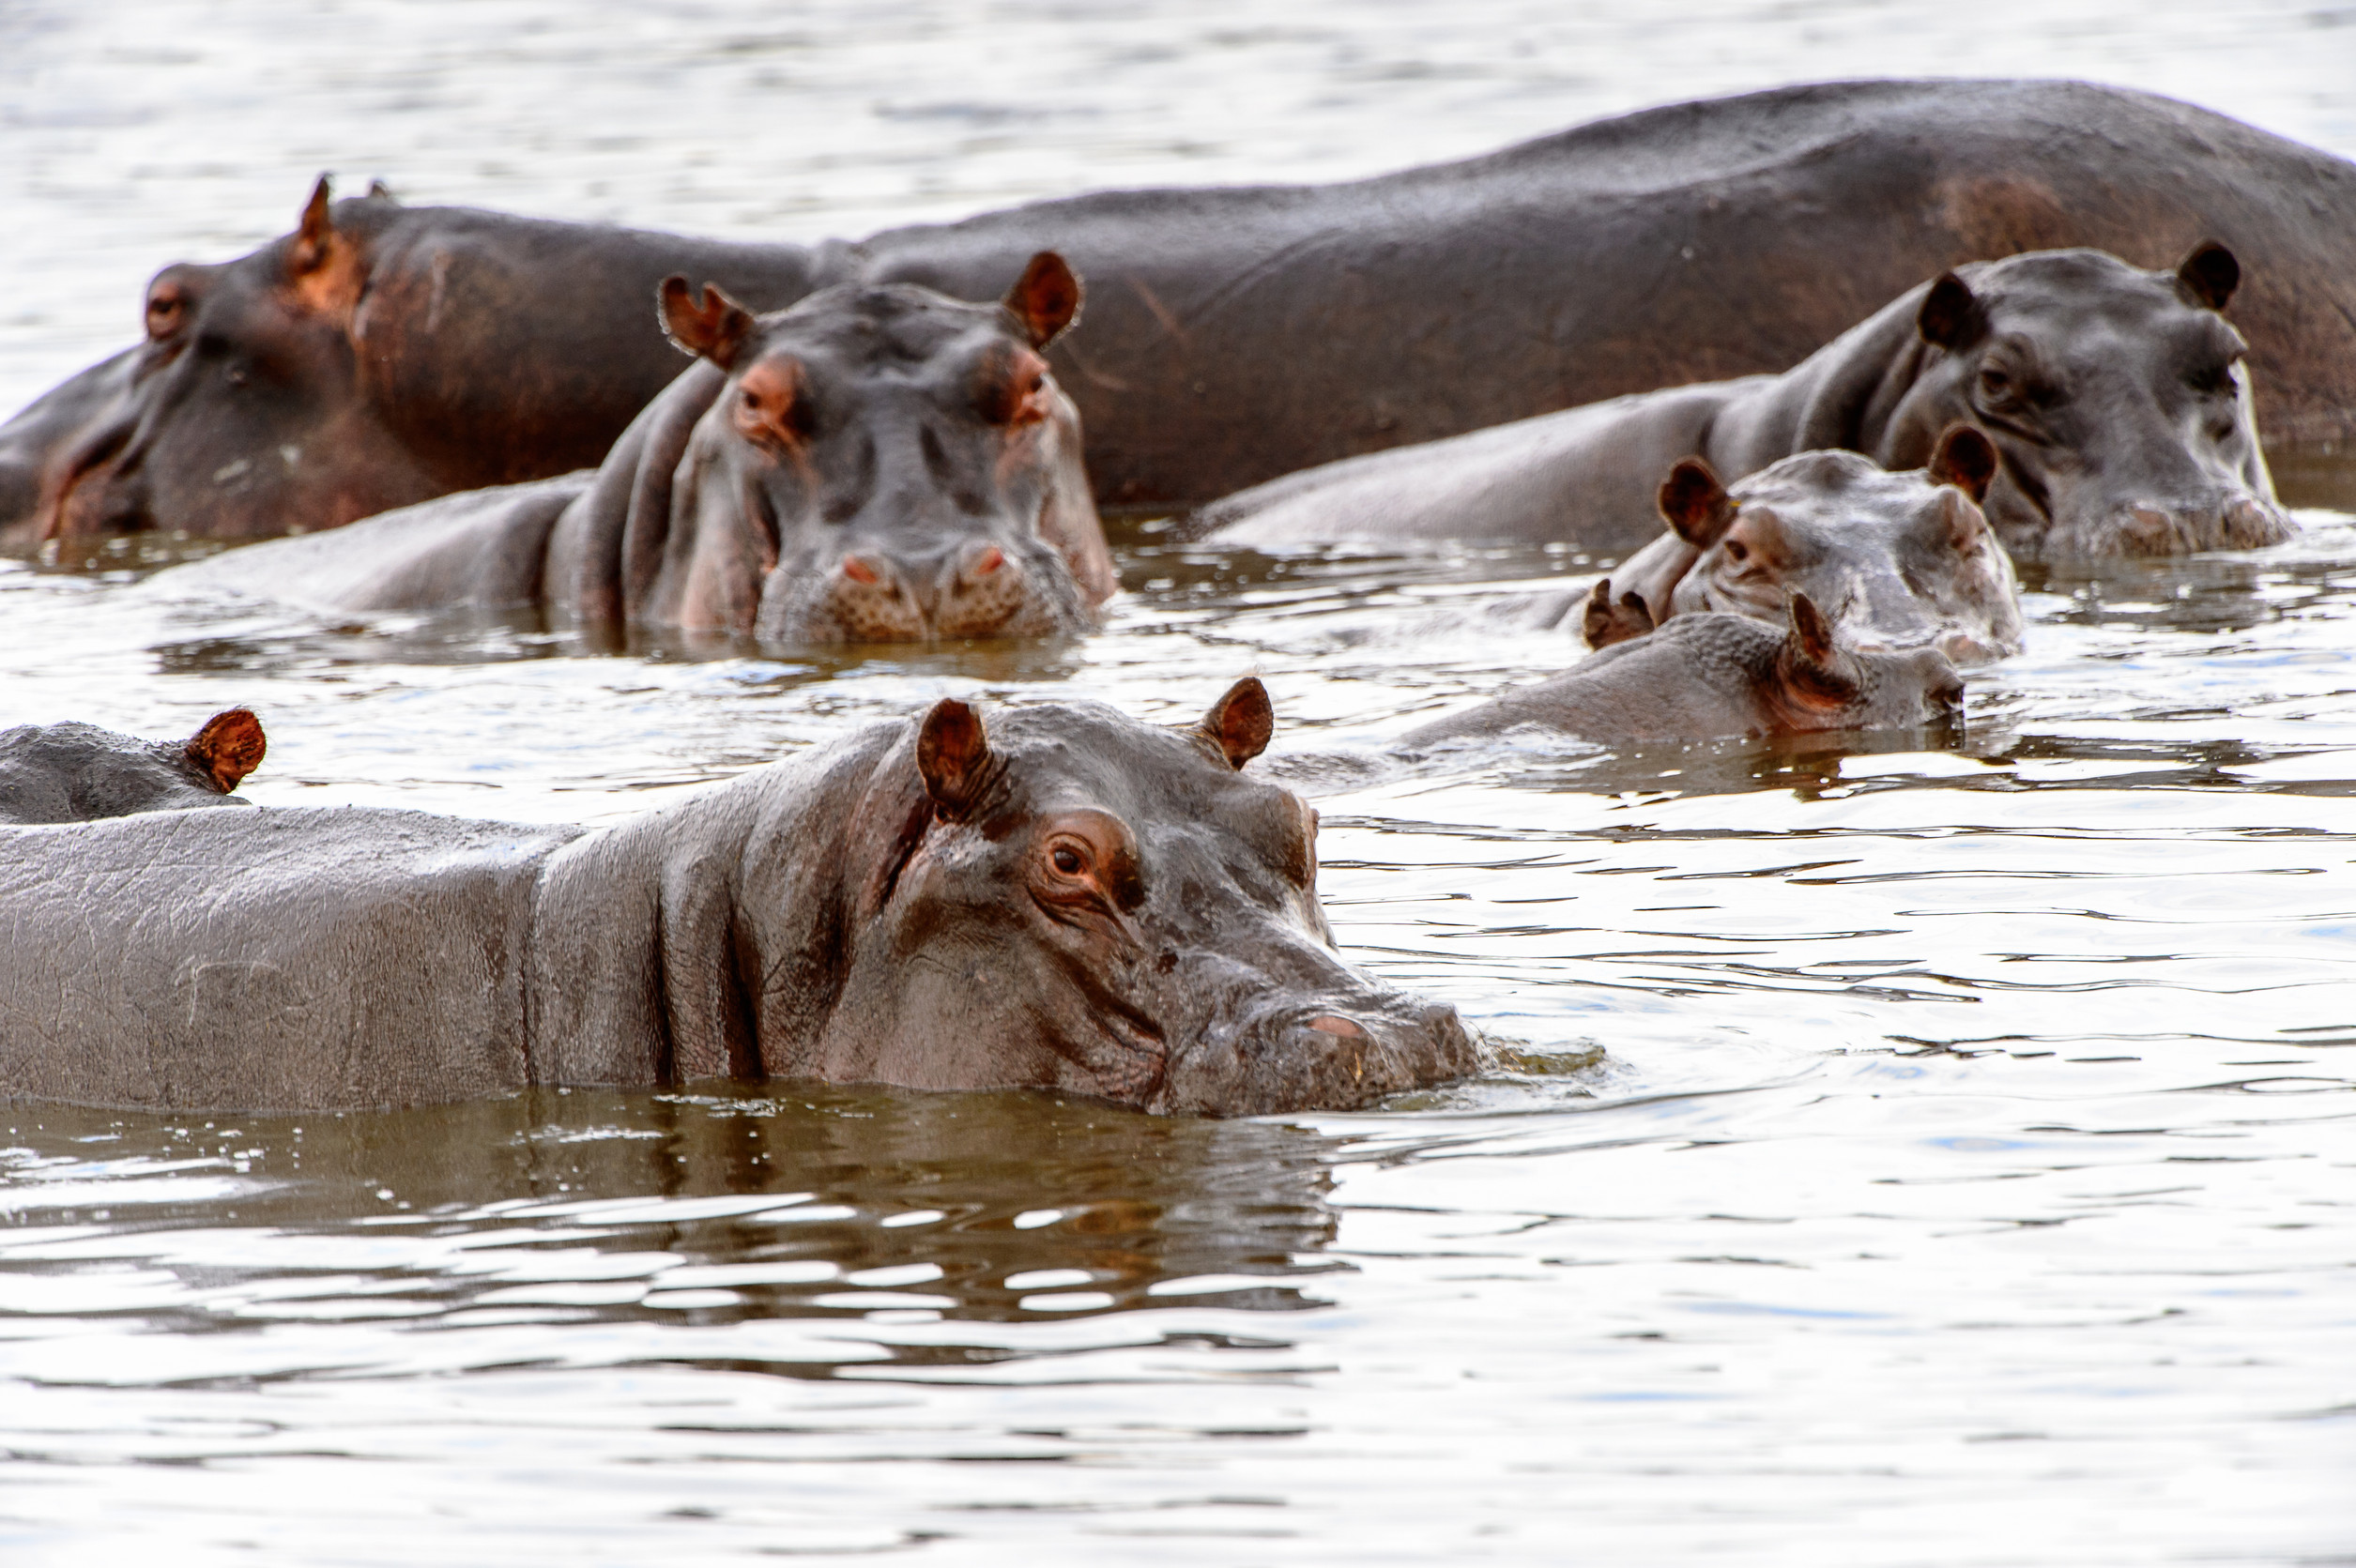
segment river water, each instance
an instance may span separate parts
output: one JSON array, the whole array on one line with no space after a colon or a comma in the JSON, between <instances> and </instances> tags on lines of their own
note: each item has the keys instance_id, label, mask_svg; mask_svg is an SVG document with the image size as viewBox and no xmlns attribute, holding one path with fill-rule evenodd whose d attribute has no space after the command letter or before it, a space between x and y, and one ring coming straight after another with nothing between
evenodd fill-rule
<instances>
[{"instance_id":1,"label":"river water","mask_svg":"<svg viewBox=\"0 0 2356 1568\"><path fill-rule=\"evenodd\" d=\"M895 1554L921 1562L2289 1564L2356 1559L2356 516L2308 508L2302 540L2269 552L2028 578L2028 651L1976 677L1961 747L1855 754L1747 746L1505 753L1445 773L1320 770L1323 891L1355 960L1460 1007L1507 1063L1486 1079L1373 1113L1216 1125L1030 1097L807 1088L564 1094L377 1116L172 1119L0 1105L0 1561L682 1563ZM742 236L814 237L1102 185L1363 175L1669 99L1849 73L2076 74L2160 88L2356 155L2356 9L2333 4L1533 4L1063 6L120 3L0 6L2 407L129 340L145 275L170 259L224 257L285 228L318 168L412 197ZM591 657L524 623L321 618L177 592L134 555L84 575L0 563L0 723L74 717L163 736L239 700L264 714L272 754L245 792L262 804L394 803L513 819L605 821L943 693L1017 701L1076 691L1175 721L1252 669L1277 694L1280 748L1333 752L1565 664L1573 649L1489 612L1513 591L1581 582L1599 563L1546 550L1244 556L1167 544L1150 523L1122 536L1125 595L1084 643L837 661L714 647ZM2302 468L2305 499L2351 494L2347 468Z\"/></svg>"}]
</instances>

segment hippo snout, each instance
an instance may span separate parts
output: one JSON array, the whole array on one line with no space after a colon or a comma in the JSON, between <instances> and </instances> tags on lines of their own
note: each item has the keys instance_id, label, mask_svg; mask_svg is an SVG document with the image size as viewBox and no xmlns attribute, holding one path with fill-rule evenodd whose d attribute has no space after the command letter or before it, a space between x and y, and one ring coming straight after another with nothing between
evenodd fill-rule
<instances>
[{"instance_id":1,"label":"hippo snout","mask_svg":"<svg viewBox=\"0 0 2356 1568\"><path fill-rule=\"evenodd\" d=\"M1158 1109L1220 1116L1274 1114L1307 1108L1347 1110L1369 1104L1386 1096L1459 1078L1480 1069L1482 1054L1453 1006L1391 997L1356 998L1268 1011L1232 1028L1213 1028L1172 1065Z\"/></svg>"},{"instance_id":2,"label":"hippo snout","mask_svg":"<svg viewBox=\"0 0 2356 1568\"><path fill-rule=\"evenodd\" d=\"M764 606L760 634L779 641L892 643L1006 636L1034 636L1084 629L1089 618L1064 571L1055 571L1056 563L1029 561L1024 551L987 539L971 539L933 556L910 558L875 546L849 551L815 577L787 572L783 604Z\"/></svg>"},{"instance_id":3,"label":"hippo snout","mask_svg":"<svg viewBox=\"0 0 2356 1568\"><path fill-rule=\"evenodd\" d=\"M2173 505L2144 498L2124 505L2115 515L2111 529L2118 552L2134 556L2171 556L2215 550L2257 548L2285 541L2297 531L2287 517L2273 505L2247 495L2206 505ZM2088 553L2106 553L2097 540Z\"/></svg>"}]
</instances>

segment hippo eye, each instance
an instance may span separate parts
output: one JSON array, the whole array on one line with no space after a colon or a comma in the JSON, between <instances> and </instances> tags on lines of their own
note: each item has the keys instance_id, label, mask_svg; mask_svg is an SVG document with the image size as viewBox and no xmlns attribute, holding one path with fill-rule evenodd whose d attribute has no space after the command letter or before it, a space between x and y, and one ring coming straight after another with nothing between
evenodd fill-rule
<instances>
[{"instance_id":1,"label":"hippo eye","mask_svg":"<svg viewBox=\"0 0 2356 1568\"><path fill-rule=\"evenodd\" d=\"M1992 400L2001 400L2009 396L2013 388L2011 378L2001 371L1991 368L1981 370L1979 375L1979 388L1983 396Z\"/></svg>"},{"instance_id":2,"label":"hippo eye","mask_svg":"<svg viewBox=\"0 0 2356 1568\"><path fill-rule=\"evenodd\" d=\"M1058 845L1052 852L1051 860L1057 870L1066 875L1077 876L1082 872L1085 862L1078 851L1068 845Z\"/></svg>"},{"instance_id":3,"label":"hippo eye","mask_svg":"<svg viewBox=\"0 0 2356 1568\"><path fill-rule=\"evenodd\" d=\"M2222 364L2198 369L2187 373L2185 382L2195 393L2206 396L2229 396L2238 392L2238 386L2230 364Z\"/></svg>"},{"instance_id":4,"label":"hippo eye","mask_svg":"<svg viewBox=\"0 0 2356 1568\"><path fill-rule=\"evenodd\" d=\"M1727 558L1738 565L1748 561L1749 552L1747 547L1740 540L1728 540L1723 546Z\"/></svg>"}]
</instances>

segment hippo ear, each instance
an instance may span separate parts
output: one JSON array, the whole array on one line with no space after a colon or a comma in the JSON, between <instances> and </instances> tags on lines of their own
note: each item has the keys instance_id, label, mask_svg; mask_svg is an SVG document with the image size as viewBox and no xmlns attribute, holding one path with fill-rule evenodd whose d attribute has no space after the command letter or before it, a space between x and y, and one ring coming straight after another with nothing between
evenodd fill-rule
<instances>
[{"instance_id":1,"label":"hippo ear","mask_svg":"<svg viewBox=\"0 0 2356 1568\"><path fill-rule=\"evenodd\" d=\"M711 360L724 370L731 367L757 323L755 315L714 284L707 282L700 291L693 291L684 276L675 274L664 279L659 290L659 313L666 335L682 352Z\"/></svg>"},{"instance_id":2,"label":"hippo ear","mask_svg":"<svg viewBox=\"0 0 2356 1568\"><path fill-rule=\"evenodd\" d=\"M363 280L357 246L335 229L332 219L330 177L323 173L316 181L285 252L286 281L298 299L312 310L329 314L347 314L357 305Z\"/></svg>"},{"instance_id":3,"label":"hippo ear","mask_svg":"<svg viewBox=\"0 0 2356 1568\"><path fill-rule=\"evenodd\" d=\"M1657 629L1657 623L1642 595L1630 590L1614 599L1610 578L1599 579L1591 590L1583 611L1583 636L1592 649L1600 649L1613 644L1645 635Z\"/></svg>"},{"instance_id":4,"label":"hippo ear","mask_svg":"<svg viewBox=\"0 0 2356 1568\"><path fill-rule=\"evenodd\" d=\"M399 205L399 200L386 181L380 177L372 179L369 193L369 199Z\"/></svg>"},{"instance_id":5,"label":"hippo ear","mask_svg":"<svg viewBox=\"0 0 2356 1568\"><path fill-rule=\"evenodd\" d=\"M1697 457L1681 460L1659 488L1657 502L1660 512L1678 536L1696 547L1706 549L1715 543L1732 523L1737 510L1716 473L1706 462Z\"/></svg>"},{"instance_id":6,"label":"hippo ear","mask_svg":"<svg viewBox=\"0 0 2356 1568\"><path fill-rule=\"evenodd\" d=\"M207 775L222 793L229 794L260 764L266 754L267 741L263 727L254 713L243 708L235 708L217 714L185 743L184 755L197 769Z\"/></svg>"},{"instance_id":7,"label":"hippo ear","mask_svg":"<svg viewBox=\"0 0 2356 1568\"><path fill-rule=\"evenodd\" d=\"M1082 282L1059 253L1044 250L1034 254L1002 303L1019 322L1033 348L1042 349L1078 320L1082 298Z\"/></svg>"},{"instance_id":8,"label":"hippo ear","mask_svg":"<svg viewBox=\"0 0 2356 1568\"><path fill-rule=\"evenodd\" d=\"M971 806L979 796L988 769L990 754L982 719L976 710L962 701L947 697L938 702L923 720L917 738L916 762L929 797L944 811L954 814Z\"/></svg>"},{"instance_id":9,"label":"hippo ear","mask_svg":"<svg viewBox=\"0 0 2356 1568\"><path fill-rule=\"evenodd\" d=\"M1990 439L1976 427L1959 422L1944 432L1929 464L1929 474L1935 483L1954 486L1966 494L1975 504L1983 500L1996 468L1996 453Z\"/></svg>"},{"instance_id":10,"label":"hippo ear","mask_svg":"<svg viewBox=\"0 0 2356 1568\"><path fill-rule=\"evenodd\" d=\"M1218 748L1231 767L1239 770L1263 752L1274 733L1273 702L1260 678L1247 676L1238 680L1213 704L1199 725L1199 732Z\"/></svg>"},{"instance_id":11,"label":"hippo ear","mask_svg":"<svg viewBox=\"0 0 2356 1568\"><path fill-rule=\"evenodd\" d=\"M1825 666L1830 663L1835 651L1831 626L1814 602L1803 592L1794 591L1789 601L1789 611L1793 633L1804 657L1811 665Z\"/></svg>"},{"instance_id":12,"label":"hippo ear","mask_svg":"<svg viewBox=\"0 0 2356 1568\"><path fill-rule=\"evenodd\" d=\"M1951 351L1961 351L1977 343L1986 330L1985 309L1962 281L1951 271L1943 272L1931 285L1918 312L1918 330L1922 340Z\"/></svg>"},{"instance_id":13,"label":"hippo ear","mask_svg":"<svg viewBox=\"0 0 2356 1568\"><path fill-rule=\"evenodd\" d=\"M2177 274L2180 285L2200 304L2212 311L2222 312L2238 287L2242 274L2238 260L2225 245L2212 239L2203 239L2181 260Z\"/></svg>"}]
</instances>

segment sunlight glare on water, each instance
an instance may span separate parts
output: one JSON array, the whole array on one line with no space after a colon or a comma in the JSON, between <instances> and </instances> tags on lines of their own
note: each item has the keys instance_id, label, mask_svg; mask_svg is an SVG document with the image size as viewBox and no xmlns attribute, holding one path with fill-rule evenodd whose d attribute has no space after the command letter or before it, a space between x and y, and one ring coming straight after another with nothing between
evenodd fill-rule
<instances>
[{"instance_id":1,"label":"sunlight glare on water","mask_svg":"<svg viewBox=\"0 0 2356 1568\"><path fill-rule=\"evenodd\" d=\"M2248 555L2029 576L2027 651L1975 677L1960 749L1520 747L1423 773L1379 766L1369 739L1567 664L1572 646L1497 612L1516 592L1583 586L1601 563L1538 549L1233 554L1122 537L1125 594L1085 642L870 656L587 657L529 623L320 617L180 591L138 560L81 576L0 563L0 723L73 717L161 737L242 700L265 716L272 750L243 792L266 806L367 802L533 821L606 821L946 693L1024 702L1075 692L1175 723L1251 670L1276 693L1282 769L1320 796L1322 889L1354 959L1458 1008L1501 1048L1497 1072L1371 1114L1223 1124L1033 1098L816 1088L562 1093L380 1115L173 1118L0 1105L0 1561L563 1564L900 1555L921 1562L2316 1564L2356 1555L2356 517L2308 510L2301 540ZM12 407L130 338L145 277L170 259L225 257L284 229L318 168L409 197L743 236L813 238L1114 184L1353 177L1682 97L1846 74L2076 74L2166 91L2356 154L2356 13L2337 4L1560 5L1129 8L146 4L0 10L7 124L0 400Z\"/></svg>"}]
</instances>

